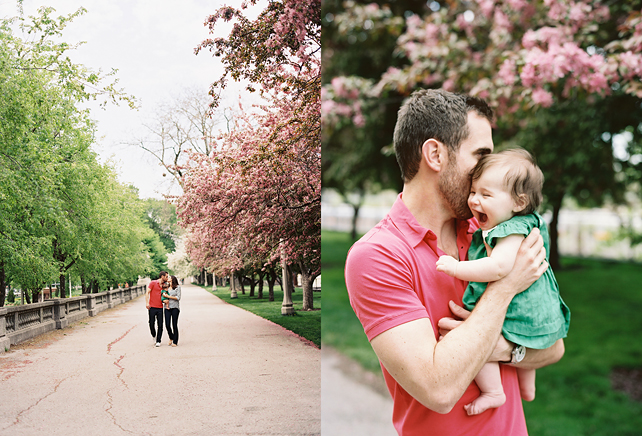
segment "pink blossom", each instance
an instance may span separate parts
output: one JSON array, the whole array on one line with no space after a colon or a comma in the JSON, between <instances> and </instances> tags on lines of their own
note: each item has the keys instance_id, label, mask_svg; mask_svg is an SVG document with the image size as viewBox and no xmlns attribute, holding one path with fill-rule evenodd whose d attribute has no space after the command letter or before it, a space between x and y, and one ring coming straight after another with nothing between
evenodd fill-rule
<instances>
[{"instance_id":1,"label":"pink blossom","mask_svg":"<svg viewBox=\"0 0 642 436\"><path fill-rule=\"evenodd\" d=\"M535 67L532 63L524 65L520 74L520 78L522 83L524 87L530 87L535 84L538 80Z\"/></svg>"},{"instance_id":2,"label":"pink blossom","mask_svg":"<svg viewBox=\"0 0 642 436\"><path fill-rule=\"evenodd\" d=\"M500 68L498 73L498 77L502 80L505 85L512 85L516 82L517 78L515 72L516 70L515 61L511 59L505 59Z\"/></svg>"},{"instance_id":3,"label":"pink blossom","mask_svg":"<svg viewBox=\"0 0 642 436\"><path fill-rule=\"evenodd\" d=\"M455 82L453 79L449 78L443 82L442 87L444 90L449 91L451 92L455 90Z\"/></svg>"},{"instance_id":4,"label":"pink blossom","mask_svg":"<svg viewBox=\"0 0 642 436\"><path fill-rule=\"evenodd\" d=\"M508 0L507 2L510 7L515 11L519 12L520 11L528 6L528 2L525 0Z\"/></svg>"},{"instance_id":5,"label":"pink blossom","mask_svg":"<svg viewBox=\"0 0 642 436\"><path fill-rule=\"evenodd\" d=\"M537 33L533 30L529 29L525 33L522 38L522 46L527 49L530 49L536 46L538 41L538 37Z\"/></svg>"},{"instance_id":6,"label":"pink blossom","mask_svg":"<svg viewBox=\"0 0 642 436\"><path fill-rule=\"evenodd\" d=\"M440 28L436 25L432 23L427 23L425 27L425 37L427 41L430 41L435 39L438 38L440 32Z\"/></svg>"},{"instance_id":7,"label":"pink blossom","mask_svg":"<svg viewBox=\"0 0 642 436\"><path fill-rule=\"evenodd\" d=\"M417 28L422 26L424 22L423 21L419 15L413 14L406 19L406 25L410 28Z\"/></svg>"},{"instance_id":8,"label":"pink blossom","mask_svg":"<svg viewBox=\"0 0 642 436\"><path fill-rule=\"evenodd\" d=\"M365 117L360 113L358 113L354 115L352 119L353 122L356 127L363 128L365 125Z\"/></svg>"},{"instance_id":9,"label":"pink blossom","mask_svg":"<svg viewBox=\"0 0 642 436\"><path fill-rule=\"evenodd\" d=\"M542 106L543 107L550 107L553 103L553 95L549 92L539 87L532 91L532 98L534 103Z\"/></svg>"},{"instance_id":10,"label":"pink blossom","mask_svg":"<svg viewBox=\"0 0 642 436\"><path fill-rule=\"evenodd\" d=\"M495 8L495 1L493 0L476 0L479 5L483 15L488 19L490 19L492 15Z\"/></svg>"},{"instance_id":11,"label":"pink blossom","mask_svg":"<svg viewBox=\"0 0 642 436\"><path fill-rule=\"evenodd\" d=\"M583 21L589 14L592 8L588 5L580 3L573 3L570 8L569 15L570 20L575 21Z\"/></svg>"},{"instance_id":12,"label":"pink blossom","mask_svg":"<svg viewBox=\"0 0 642 436\"><path fill-rule=\"evenodd\" d=\"M500 9L496 9L494 13L494 23L498 28L507 29L508 31L512 30L512 24L506 15Z\"/></svg>"},{"instance_id":13,"label":"pink blossom","mask_svg":"<svg viewBox=\"0 0 642 436\"><path fill-rule=\"evenodd\" d=\"M549 19L556 21L560 21L564 16L566 12L563 7L563 3L558 1L551 1L549 0L544 2L549 7L548 14Z\"/></svg>"},{"instance_id":14,"label":"pink blossom","mask_svg":"<svg viewBox=\"0 0 642 436\"><path fill-rule=\"evenodd\" d=\"M456 18L456 23L458 27L462 29L467 29L469 28L473 25L470 23L464 18L464 14L462 13L463 14L458 14Z\"/></svg>"},{"instance_id":15,"label":"pink blossom","mask_svg":"<svg viewBox=\"0 0 642 436\"><path fill-rule=\"evenodd\" d=\"M365 12L368 14L376 14L380 9L379 5L375 3L371 3L365 6Z\"/></svg>"},{"instance_id":16,"label":"pink blossom","mask_svg":"<svg viewBox=\"0 0 642 436\"><path fill-rule=\"evenodd\" d=\"M590 75L588 81L589 91L595 92L599 92L604 91L609 89L608 82L607 78L603 74L598 72Z\"/></svg>"}]
</instances>

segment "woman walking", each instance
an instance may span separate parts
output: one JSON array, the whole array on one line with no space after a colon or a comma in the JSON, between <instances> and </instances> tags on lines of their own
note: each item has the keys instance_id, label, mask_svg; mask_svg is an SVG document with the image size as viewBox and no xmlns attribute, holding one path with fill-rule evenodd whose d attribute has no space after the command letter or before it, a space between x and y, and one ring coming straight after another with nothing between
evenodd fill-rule
<instances>
[{"instance_id":1,"label":"woman walking","mask_svg":"<svg viewBox=\"0 0 642 436\"><path fill-rule=\"evenodd\" d=\"M169 346L177 346L179 337L178 326L178 318L180 313L179 304L181 296L181 289L178 280L175 276L171 276L171 286L167 294L168 301L167 308L164 309L165 323L170 339Z\"/></svg>"}]
</instances>

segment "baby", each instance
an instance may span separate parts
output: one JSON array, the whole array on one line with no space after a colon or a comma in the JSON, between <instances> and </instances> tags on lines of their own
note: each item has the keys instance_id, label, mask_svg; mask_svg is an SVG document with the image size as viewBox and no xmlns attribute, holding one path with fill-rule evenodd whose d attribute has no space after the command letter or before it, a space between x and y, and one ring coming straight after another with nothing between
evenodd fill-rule
<instances>
[{"instance_id":1,"label":"baby","mask_svg":"<svg viewBox=\"0 0 642 436\"><path fill-rule=\"evenodd\" d=\"M469 261L458 261L450 256L441 256L437 263L437 270L459 279L470 282L463 296L463 303L468 310L472 310L490 282L500 279L512 270L521 241L537 226L543 238L548 258L549 252L549 240L546 225L542 217L535 211L542 200L543 175L532 156L524 149L511 149L482 157L472 172L472 184L468 204L480 227L474 234L468 254ZM558 285L550 266L543 275L525 291L515 296L508 308L502 332L506 339L516 344L512 364L522 360L526 348L545 349L567 335L570 321L570 311L560 296ZM482 394L465 408L468 415L476 415L505 403L505 396L497 363L486 363L475 379ZM517 368L521 397L531 402L535 395L535 370Z\"/></svg>"},{"instance_id":2,"label":"baby","mask_svg":"<svg viewBox=\"0 0 642 436\"><path fill-rule=\"evenodd\" d=\"M163 282L161 285L161 301L163 305L164 309L168 309L170 307L168 306L169 300L169 291L170 283L168 280L167 282Z\"/></svg>"}]
</instances>

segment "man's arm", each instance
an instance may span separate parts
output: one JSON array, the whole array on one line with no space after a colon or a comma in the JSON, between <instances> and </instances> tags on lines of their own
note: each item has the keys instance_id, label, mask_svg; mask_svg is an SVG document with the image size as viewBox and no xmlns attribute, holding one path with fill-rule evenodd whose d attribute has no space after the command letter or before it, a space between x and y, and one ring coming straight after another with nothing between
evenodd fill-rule
<instances>
[{"instance_id":1,"label":"man's arm","mask_svg":"<svg viewBox=\"0 0 642 436\"><path fill-rule=\"evenodd\" d=\"M563 356L565 351L563 339L561 339L547 349L527 349L525 357L520 363L511 365L519 368L530 369L538 369L558 362ZM438 323L441 335L444 336L448 333L462 324L465 319L467 319L471 312L451 301L450 308L453 313L459 320L451 318L443 318ZM489 361L494 362L509 362L511 359L511 353L515 345L501 336L500 337Z\"/></svg>"},{"instance_id":2,"label":"man's arm","mask_svg":"<svg viewBox=\"0 0 642 436\"><path fill-rule=\"evenodd\" d=\"M149 309L150 309L150 295L151 291L150 284L147 286L147 290L145 296L146 304L146 308Z\"/></svg>"},{"instance_id":3,"label":"man's arm","mask_svg":"<svg viewBox=\"0 0 642 436\"><path fill-rule=\"evenodd\" d=\"M386 369L406 391L425 406L439 413L448 413L461 397L481 368L491 357L498 341L507 308L515 294L528 288L546 270L545 252L539 232L535 230L523 242L513 269L505 278L490 285L480 299L475 310L460 326L438 342L429 319L419 319L385 331L371 340L372 347Z\"/></svg>"}]
</instances>

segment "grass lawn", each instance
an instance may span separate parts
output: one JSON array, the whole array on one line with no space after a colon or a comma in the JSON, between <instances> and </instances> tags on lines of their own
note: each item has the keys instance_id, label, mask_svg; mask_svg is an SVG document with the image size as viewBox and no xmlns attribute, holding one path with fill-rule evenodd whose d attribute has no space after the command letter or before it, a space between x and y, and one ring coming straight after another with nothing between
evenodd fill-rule
<instances>
[{"instance_id":1,"label":"grass lawn","mask_svg":"<svg viewBox=\"0 0 642 436\"><path fill-rule=\"evenodd\" d=\"M610 375L614 368L642 368L642 286L642 264L566 258L562 260L563 269L555 272L564 299L572 313L569 335L565 340L566 352L564 358L556 364L537 371L537 397L532 403L523 403L530 436L621 436L642 434L642 402L634 401L624 394L612 388ZM322 341L361 363L368 370L379 371L378 362L349 304L343 280L343 264L347 251L352 244L347 234L323 231L322 236L322 262L326 309L323 316Z\"/></svg>"},{"instance_id":2,"label":"grass lawn","mask_svg":"<svg viewBox=\"0 0 642 436\"><path fill-rule=\"evenodd\" d=\"M277 324L313 342L317 347L321 347L321 292L314 292L313 305L315 310L309 311L301 311L303 296L301 288L296 288L292 295L293 303L296 315L288 316L281 315L281 308L283 300L283 292L279 286L275 285L273 302L269 301L267 285L264 289L263 300L255 297L249 297L249 287L246 287L246 294L238 293L238 298L231 300L229 287L218 287L217 291L212 291L212 286L202 287L224 301L239 307Z\"/></svg>"}]
</instances>

